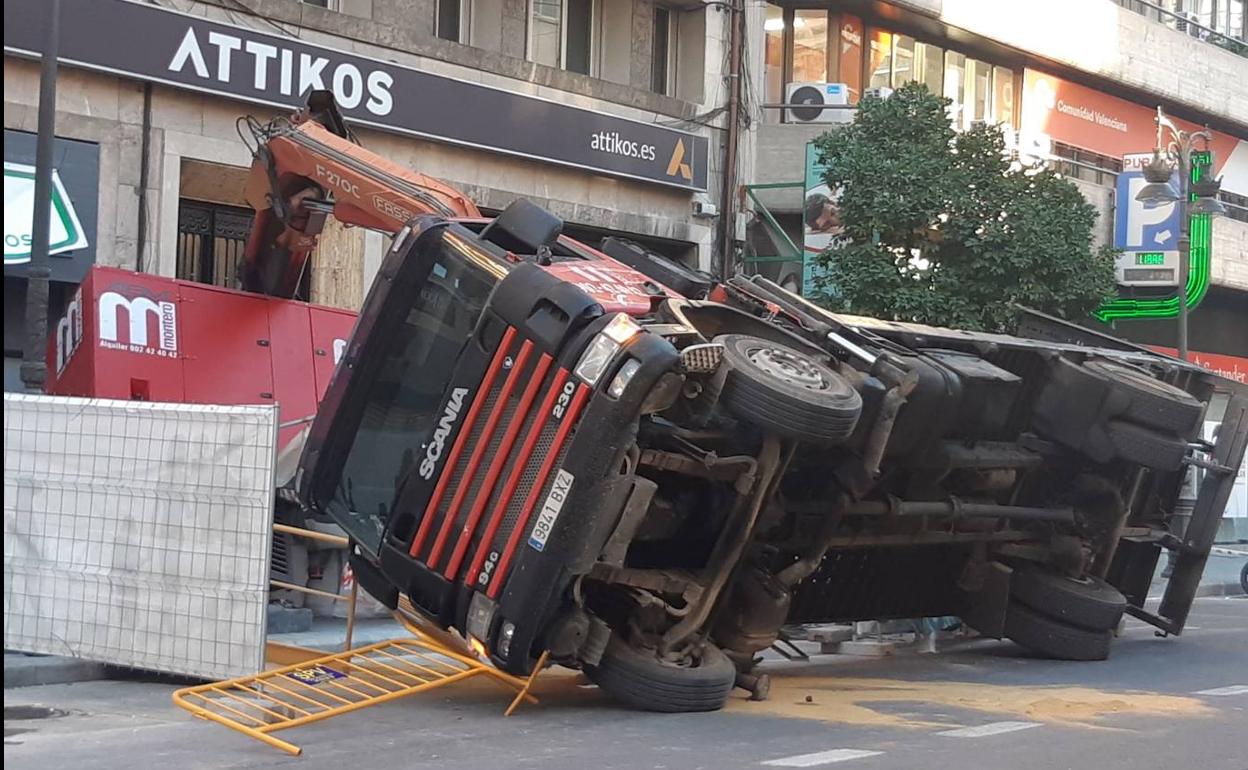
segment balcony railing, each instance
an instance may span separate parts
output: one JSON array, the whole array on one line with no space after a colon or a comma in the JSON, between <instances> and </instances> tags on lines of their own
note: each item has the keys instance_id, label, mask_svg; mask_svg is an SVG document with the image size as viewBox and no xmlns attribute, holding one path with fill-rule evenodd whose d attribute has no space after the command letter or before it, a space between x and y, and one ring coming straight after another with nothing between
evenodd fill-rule
<instances>
[{"instance_id":1,"label":"balcony railing","mask_svg":"<svg viewBox=\"0 0 1248 770\"><path fill-rule=\"evenodd\" d=\"M1201 17L1191 11L1171 9L1147 0L1117 0L1119 5L1156 21L1178 31L1225 49L1244 57L1248 58L1248 42L1246 36L1244 12L1240 12L1238 18L1233 17L1228 13L1220 18L1213 18L1208 20L1213 27L1201 22Z\"/></svg>"}]
</instances>

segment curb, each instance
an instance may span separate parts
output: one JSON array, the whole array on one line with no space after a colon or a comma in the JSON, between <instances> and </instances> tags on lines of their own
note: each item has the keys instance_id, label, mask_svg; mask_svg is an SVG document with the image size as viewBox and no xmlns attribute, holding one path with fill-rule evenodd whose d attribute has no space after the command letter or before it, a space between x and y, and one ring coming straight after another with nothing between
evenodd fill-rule
<instances>
[{"instance_id":1,"label":"curb","mask_svg":"<svg viewBox=\"0 0 1248 770\"><path fill-rule=\"evenodd\" d=\"M1225 596L1245 596L1242 586L1237 582L1228 582L1213 584L1203 585L1199 587L1196 593L1196 598L1216 597Z\"/></svg>"}]
</instances>

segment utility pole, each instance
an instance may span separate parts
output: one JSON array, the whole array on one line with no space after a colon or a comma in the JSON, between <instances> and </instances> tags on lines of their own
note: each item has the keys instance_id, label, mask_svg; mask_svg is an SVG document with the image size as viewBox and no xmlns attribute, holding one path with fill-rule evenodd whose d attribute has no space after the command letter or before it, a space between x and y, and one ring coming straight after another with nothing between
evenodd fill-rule
<instances>
[{"instance_id":1,"label":"utility pole","mask_svg":"<svg viewBox=\"0 0 1248 770\"><path fill-rule=\"evenodd\" d=\"M1198 182L1193 179L1193 154L1197 140L1210 148L1211 136L1207 130L1190 132L1180 129L1158 106L1156 115L1157 135L1153 158L1143 169L1146 184L1136 196L1137 200L1150 204L1177 203L1180 221L1178 292L1178 357L1185 361L1189 358L1188 332L1189 300L1187 290L1190 271L1191 243L1190 219L1194 213L1214 217L1225 213L1225 207L1217 198L1220 188L1220 179L1205 178ZM1179 190L1175 189L1170 179L1176 167L1179 175ZM1213 152L1209 149L1211 169Z\"/></svg>"},{"instance_id":2,"label":"utility pole","mask_svg":"<svg viewBox=\"0 0 1248 770\"><path fill-rule=\"evenodd\" d=\"M720 211L720 230L719 239L720 261L717 272L720 280L727 280L731 275L733 268L733 246L736 234L736 198L739 134L741 118L742 59L741 51L742 45L743 0L728 0L730 30L729 35L729 89L727 111L727 131L725 143Z\"/></svg>"},{"instance_id":3,"label":"utility pole","mask_svg":"<svg viewBox=\"0 0 1248 770\"><path fill-rule=\"evenodd\" d=\"M1187 289L1190 271L1190 211L1189 213L1191 175L1190 158L1190 148L1180 148L1178 155L1178 164L1181 192L1179 202L1180 230L1178 240L1179 264L1178 287L1178 318L1177 339L1178 357L1184 361L1189 360L1188 329L1189 311Z\"/></svg>"},{"instance_id":4,"label":"utility pole","mask_svg":"<svg viewBox=\"0 0 1248 770\"><path fill-rule=\"evenodd\" d=\"M25 311L25 339L20 373L27 391L41 392L47 375L46 358L48 302L50 272L49 257L54 143L55 137L56 85L58 71L60 0L48 0L40 85L33 212L31 255L27 271L27 285Z\"/></svg>"}]
</instances>

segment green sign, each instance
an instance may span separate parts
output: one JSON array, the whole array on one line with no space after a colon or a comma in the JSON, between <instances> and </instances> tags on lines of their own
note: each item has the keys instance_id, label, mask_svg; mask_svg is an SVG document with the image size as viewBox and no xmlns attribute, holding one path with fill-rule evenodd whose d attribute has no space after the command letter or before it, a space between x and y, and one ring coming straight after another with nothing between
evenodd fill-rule
<instances>
[{"instance_id":1,"label":"green sign","mask_svg":"<svg viewBox=\"0 0 1248 770\"><path fill-rule=\"evenodd\" d=\"M1138 266L1164 266L1166 262L1165 252L1140 252L1136 254L1135 264Z\"/></svg>"},{"instance_id":2,"label":"green sign","mask_svg":"<svg viewBox=\"0 0 1248 770\"><path fill-rule=\"evenodd\" d=\"M5 161L4 166L4 262L6 266L28 263L31 258L35 168L29 165ZM53 169L52 215L50 219L50 255L87 248L88 242L77 214L57 172Z\"/></svg>"},{"instance_id":3,"label":"green sign","mask_svg":"<svg viewBox=\"0 0 1248 770\"><path fill-rule=\"evenodd\" d=\"M1212 225L1211 216L1207 214L1190 214L1189 219L1190 257L1186 285L1180 288L1185 293L1187 308L1194 308L1202 301L1208 290L1210 280L1212 240ZM1121 298L1110 301L1094 312L1094 316L1103 322L1119 320L1167 318L1178 316L1181 297L1177 293L1171 296L1155 297ZM1192 183L1200 181L1212 173L1212 153L1206 151L1192 153L1191 178ZM1140 257L1152 257L1148 252Z\"/></svg>"}]
</instances>

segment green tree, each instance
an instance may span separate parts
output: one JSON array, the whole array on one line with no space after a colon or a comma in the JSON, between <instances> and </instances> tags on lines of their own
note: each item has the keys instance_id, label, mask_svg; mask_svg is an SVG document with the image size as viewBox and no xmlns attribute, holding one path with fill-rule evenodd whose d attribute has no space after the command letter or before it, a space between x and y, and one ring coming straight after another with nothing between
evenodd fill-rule
<instances>
[{"instance_id":1,"label":"green tree","mask_svg":"<svg viewBox=\"0 0 1248 770\"><path fill-rule=\"evenodd\" d=\"M950 101L934 95L923 86L912 82L885 99L864 97L853 122L816 140L830 189L839 191L844 234L818 258L823 269L815 279L824 303L838 310L893 319L980 330L1011 331L1015 324L1015 303L1067 318L1080 318L1098 307L1114 290L1113 249L1093 247L1092 235L1098 214L1074 185L1047 168L1021 166L1009 158L1000 127L983 124L961 134L951 128L947 110Z\"/></svg>"}]
</instances>

